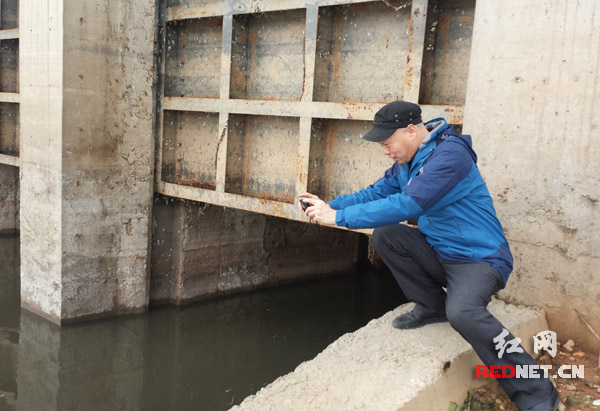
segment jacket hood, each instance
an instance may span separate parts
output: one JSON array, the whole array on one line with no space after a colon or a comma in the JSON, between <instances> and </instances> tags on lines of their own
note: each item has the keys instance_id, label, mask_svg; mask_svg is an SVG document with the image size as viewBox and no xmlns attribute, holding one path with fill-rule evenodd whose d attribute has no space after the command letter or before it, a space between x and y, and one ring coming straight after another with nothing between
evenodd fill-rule
<instances>
[{"instance_id":1,"label":"jacket hood","mask_svg":"<svg viewBox=\"0 0 600 411\"><path fill-rule=\"evenodd\" d=\"M466 135L456 134L452 126L447 124L446 120L442 118L436 118L425 123L425 126L430 133L423 141L421 145L425 145L429 143L433 140L439 141L439 143L443 142L459 144L463 145L468 151L472 158L474 163L477 163L477 156L472 147L472 139L470 135Z\"/></svg>"}]
</instances>

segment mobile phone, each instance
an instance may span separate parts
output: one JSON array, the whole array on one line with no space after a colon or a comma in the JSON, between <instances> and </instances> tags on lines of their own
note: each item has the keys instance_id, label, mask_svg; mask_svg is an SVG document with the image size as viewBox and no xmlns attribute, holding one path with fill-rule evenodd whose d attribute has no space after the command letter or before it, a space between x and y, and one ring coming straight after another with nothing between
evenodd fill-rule
<instances>
[{"instance_id":1,"label":"mobile phone","mask_svg":"<svg viewBox=\"0 0 600 411\"><path fill-rule=\"evenodd\" d=\"M299 201L303 211L307 211L306 210L309 206L310 208L310 204L307 202L301 199L299 199Z\"/></svg>"}]
</instances>

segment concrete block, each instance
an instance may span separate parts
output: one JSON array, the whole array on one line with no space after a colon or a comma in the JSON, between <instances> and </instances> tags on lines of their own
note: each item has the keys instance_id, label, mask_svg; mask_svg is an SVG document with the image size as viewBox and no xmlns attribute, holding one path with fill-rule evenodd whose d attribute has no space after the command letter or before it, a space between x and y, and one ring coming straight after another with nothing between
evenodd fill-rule
<instances>
[{"instance_id":1,"label":"concrete block","mask_svg":"<svg viewBox=\"0 0 600 411\"><path fill-rule=\"evenodd\" d=\"M484 379L474 380L475 365L481 363L467 342L446 323L432 324L416 330L397 330L390 325L394 317L412 309L412 304L406 304L369 323L354 333L343 335L312 360L302 363L292 372L279 378L256 394L248 397L232 410L330 410L334 409L355 410L447 410L451 402L462 403L468 390L484 383ZM531 350L533 345L533 335L548 328L543 311L506 304L495 299L488 308L516 336L522 340L526 349Z\"/></svg>"}]
</instances>

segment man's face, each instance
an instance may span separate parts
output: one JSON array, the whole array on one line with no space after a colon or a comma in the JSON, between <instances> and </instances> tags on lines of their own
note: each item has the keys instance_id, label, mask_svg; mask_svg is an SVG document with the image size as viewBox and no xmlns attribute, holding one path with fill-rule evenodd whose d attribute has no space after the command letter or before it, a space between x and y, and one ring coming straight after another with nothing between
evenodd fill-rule
<instances>
[{"instance_id":1,"label":"man's face","mask_svg":"<svg viewBox=\"0 0 600 411\"><path fill-rule=\"evenodd\" d=\"M416 144L416 130L410 126L407 128L398 129L389 137L383 141L379 142L383 150L383 153L397 163L407 163L411 161L416 153L418 148Z\"/></svg>"}]
</instances>

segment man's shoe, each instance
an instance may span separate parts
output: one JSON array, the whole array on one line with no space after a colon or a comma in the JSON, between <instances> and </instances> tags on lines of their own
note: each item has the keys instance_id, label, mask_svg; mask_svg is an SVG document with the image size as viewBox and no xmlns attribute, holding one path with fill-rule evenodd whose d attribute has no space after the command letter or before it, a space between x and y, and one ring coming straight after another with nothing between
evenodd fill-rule
<instances>
[{"instance_id":1,"label":"man's shoe","mask_svg":"<svg viewBox=\"0 0 600 411\"><path fill-rule=\"evenodd\" d=\"M532 407L526 409L525 411L551 411L564 410L565 408L560 401L559 394L557 390L553 388L553 391L550 397L538 404Z\"/></svg>"},{"instance_id":2,"label":"man's shoe","mask_svg":"<svg viewBox=\"0 0 600 411\"><path fill-rule=\"evenodd\" d=\"M436 316L425 317L421 318L415 316L413 312L410 312L397 317L393 320L393 326L398 329L412 329L421 327L428 324L447 321L447 318L445 314Z\"/></svg>"}]
</instances>

